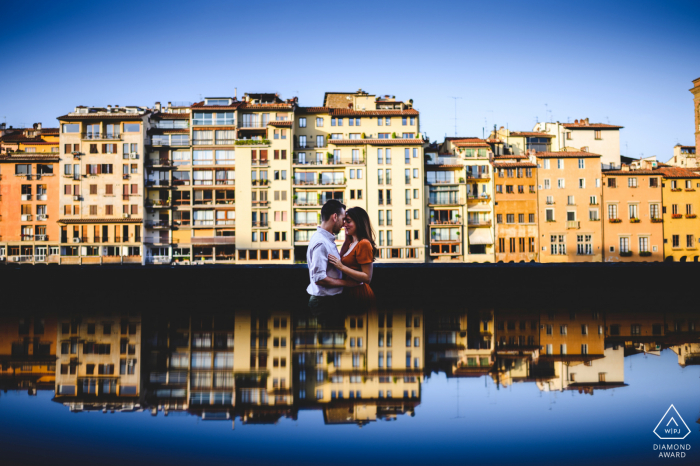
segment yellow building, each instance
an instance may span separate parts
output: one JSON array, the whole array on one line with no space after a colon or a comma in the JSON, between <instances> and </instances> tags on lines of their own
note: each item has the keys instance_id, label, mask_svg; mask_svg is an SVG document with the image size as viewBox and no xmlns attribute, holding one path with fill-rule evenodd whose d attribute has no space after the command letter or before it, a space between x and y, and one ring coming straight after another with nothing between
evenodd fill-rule
<instances>
[{"instance_id":1,"label":"yellow building","mask_svg":"<svg viewBox=\"0 0 700 466\"><path fill-rule=\"evenodd\" d=\"M557 152L536 152L537 161L540 250L540 262L552 263L571 262L602 262L602 230L600 212L600 201L602 193L600 156L589 152L573 151L561 151Z\"/></svg>"},{"instance_id":2,"label":"yellow building","mask_svg":"<svg viewBox=\"0 0 700 466\"><path fill-rule=\"evenodd\" d=\"M687 168L671 167L663 167L658 170L662 176L664 255L665 260L672 261L693 261L697 262L700 255L698 251L698 232L700 228L700 220L697 215L700 210L700 197L698 193L700 186L700 174Z\"/></svg>"}]
</instances>

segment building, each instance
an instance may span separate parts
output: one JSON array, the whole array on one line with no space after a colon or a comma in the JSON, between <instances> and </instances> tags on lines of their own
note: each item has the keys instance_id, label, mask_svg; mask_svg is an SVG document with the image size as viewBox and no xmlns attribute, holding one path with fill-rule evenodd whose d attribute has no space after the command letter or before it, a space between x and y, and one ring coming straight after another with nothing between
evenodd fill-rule
<instances>
[{"instance_id":1,"label":"building","mask_svg":"<svg viewBox=\"0 0 700 466\"><path fill-rule=\"evenodd\" d=\"M430 160L426 160L426 172L427 208L426 217L430 219L428 226L430 241L430 261L487 262L494 262L493 188L494 184L491 162L491 146L482 138L446 138L435 154L432 150Z\"/></svg>"},{"instance_id":2,"label":"building","mask_svg":"<svg viewBox=\"0 0 700 466\"><path fill-rule=\"evenodd\" d=\"M59 156L50 152L8 152L0 157L0 261L36 263L59 262L59 228L57 222L59 215Z\"/></svg>"},{"instance_id":3,"label":"building","mask_svg":"<svg viewBox=\"0 0 700 466\"><path fill-rule=\"evenodd\" d=\"M662 197L663 207L662 211L664 242L664 259L670 261L698 261L698 232L700 228L700 221L696 215L700 209L700 198L697 191L700 187L700 173L687 168L669 167L663 167L658 170L662 175Z\"/></svg>"},{"instance_id":4,"label":"building","mask_svg":"<svg viewBox=\"0 0 700 466\"><path fill-rule=\"evenodd\" d=\"M551 151L574 150L601 154L600 162L607 168L620 168L620 137L619 133L622 126L599 123L590 123L588 117L571 123L555 123L541 122L536 124L533 131L551 134Z\"/></svg>"},{"instance_id":5,"label":"building","mask_svg":"<svg viewBox=\"0 0 700 466\"><path fill-rule=\"evenodd\" d=\"M295 119L293 170L293 207L295 261L304 261L309 238L314 233L323 203L331 198L340 200L349 207L359 206L366 210L376 231L380 262L425 262L423 194L423 140L420 136L419 112L413 108L413 102L398 101L392 96L377 97L360 89L356 92L329 92L325 94L323 107L298 107Z\"/></svg>"},{"instance_id":6,"label":"building","mask_svg":"<svg viewBox=\"0 0 700 466\"><path fill-rule=\"evenodd\" d=\"M600 207L602 192L600 155L589 152L578 151L536 152L537 164L540 247L540 262L554 263L571 262L601 262L603 257L602 229L600 219Z\"/></svg>"},{"instance_id":7,"label":"building","mask_svg":"<svg viewBox=\"0 0 700 466\"><path fill-rule=\"evenodd\" d=\"M145 190L144 203L145 213L144 238L145 262L151 264L191 261L192 255L193 182L191 142L191 122L190 105L168 103L164 109L157 101L154 112L151 116L149 133L150 143L145 161ZM213 185L213 178L206 181Z\"/></svg>"},{"instance_id":8,"label":"building","mask_svg":"<svg viewBox=\"0 0 700 466\"><path fill-rule=\"evenodd\" d=\"M128 263L143 263L142 243L144 196L144 157L147 141L150 110L139 107L110 107L104 108L79 106L71 113L58 117L61 129L60 138L61 157L60 172L59 224L61 229L61 262L76 264Z\"/></svg>"},{"instance_id":9,"label":"building","mask_svg":"<svg viewBox=\"0 0 700 466\"><path fill-rule=\"evenodd\" d=\"M625 165L619 170L603 170L603 226L604 240L603 257L606 262L623 262L660 261L664 259L661 174L656 167L656 162L646 160L632 166Z\"/></svg>"},{"instance_id":10,"label":"building","mask_svg":"<svg viewBox=\"0 0 700 466\"><path fill-rule=\"evenodd\" d=\"M539 256L538 201L537 196L537 165L533 162L534 156L527 157L523 155L502 155L494 157L495 190L494 209L496 220L496 262L538 262Z\"/></svg>"},{"instance_id":11,"label":"building","mask_svg":"<svg viewBox=\"0 0 700 466\"><path fill-rule=\"evenodd\" d=\"M0 317L0 389L4 390L13 389L27 390L29 394L36 395L37 390L54 390L56 355L56 316L44 315L15 315L8 313Z\"/></svg>"},{"instance_id":12,"label":"building","mask_svg":"<svg viewBox=\"0 0 700 466\"><path fill-rule=\"evenodd\" d=\"M695 135L696 149L700 147L700 78L693 80L694 87L689 90L693 94L694 98Z\"/></svg>"},{"instance_id":13,"label":"building","mask_svg":"<svg viewBox=\"0 0 700 466\"><path fill-rule=\"evenodd\" d=\"M141 318L137 316L96 314L79 318L62 317L58 319L55 390L55 401L63 404L74 411L111 409L128 411L138 408L141 402L141 353Z\"/></svg>"},{"instance_id":14,"label":"building","mask_svg":"<svg viewBox=\"0 0 700 466\"><path fill-rule=\"evenodd\" d=\"M495 156L506 155L522 156L531 154L535 152L548 152L552 150L552 140L555 136L546 132L530 131L511 131L503 126L498 129L491 132L489 140L500 142L495 148Z\"/></svg>"},{"instance_id":15,"label":"building","mask_svg":"<svg viewBox=\"0 0 700 466\"><path fill-rule=\"evenodd\" d=\"M6 127L5 122L0 125L0 155L12 152L40 153L51 152L58 152L59 133L58 128L43 128L42 123L36 123L30 128L20 128Z\"/></svg>"},{"instance_id":16,"label":"building","mask_svg":"<svg viewBox=\"0 0 700 466\"><path fill-rule=\"evenodd\" d=\"M673 149L673 156L665 163L668 165L677 167L694 169L700 167L696 155L696 146L686 146L678 144Z\"/></svg>"}]
</instances>

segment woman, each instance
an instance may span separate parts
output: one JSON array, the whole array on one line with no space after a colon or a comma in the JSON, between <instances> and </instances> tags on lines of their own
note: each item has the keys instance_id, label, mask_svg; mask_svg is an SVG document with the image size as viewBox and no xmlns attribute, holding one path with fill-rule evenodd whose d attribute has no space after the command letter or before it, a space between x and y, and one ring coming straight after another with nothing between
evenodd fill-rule
<instances>
[{"instance_id":1,"label":"woman","mask_svg":"<svg viewBox=\"0 0 700 466\"><path fill-rule=\"evenodd\" d=\"M374 302L374 294L369 286L373 275L373 261L379 255L374 239L374 234L367 211L359 207L354 207L347 210L344 223L346 237L340 252L341 260L329 254L329 262L340 270L344 276L360 283L357 287L346 287L343 291L343 296L357 303L362 303L370 305Z\"/></svg>"}]
</instances>

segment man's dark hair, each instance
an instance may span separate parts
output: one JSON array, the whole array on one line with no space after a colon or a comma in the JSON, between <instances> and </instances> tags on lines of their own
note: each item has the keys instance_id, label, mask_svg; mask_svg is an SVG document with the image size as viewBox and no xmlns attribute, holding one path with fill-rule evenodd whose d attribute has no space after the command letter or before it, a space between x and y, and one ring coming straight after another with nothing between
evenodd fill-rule
<instances>
[{"instance_id":1,"label":"man's dark hair","mask_svg":"<svg viewBox=\"0 0 700 466\"><path fill-rule=\"evenodd\" d=\"M330 219L333 214L337 214L340 215L341 211L345 209L346 206L339 201L335 199L331 199L326 202L323 206L321 210L321 217L322 221L326 221Z\"/></svg>"}]
</instances>

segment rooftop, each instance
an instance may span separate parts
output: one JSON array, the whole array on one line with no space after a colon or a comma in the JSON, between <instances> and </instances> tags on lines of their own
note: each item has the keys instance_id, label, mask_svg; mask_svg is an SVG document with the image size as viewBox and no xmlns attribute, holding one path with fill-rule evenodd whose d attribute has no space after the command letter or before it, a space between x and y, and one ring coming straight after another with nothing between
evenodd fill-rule
<instances>
[{"instance_id":1,"label":"rooftop","mask_svg":"<svg viewBox=\"0 0 700 466\"><path fill-rule=\"evenodd\" d=\"M537 158L598 158L602 155L588 152L571 150L568 151L564 150L565 151L542 152L538 152L535 154Z\"/></svg>"}]
</instances>

